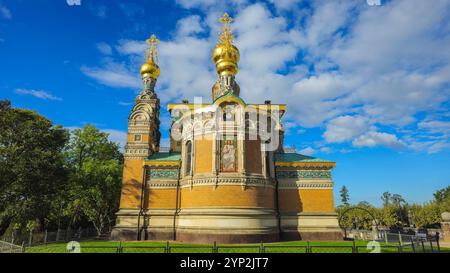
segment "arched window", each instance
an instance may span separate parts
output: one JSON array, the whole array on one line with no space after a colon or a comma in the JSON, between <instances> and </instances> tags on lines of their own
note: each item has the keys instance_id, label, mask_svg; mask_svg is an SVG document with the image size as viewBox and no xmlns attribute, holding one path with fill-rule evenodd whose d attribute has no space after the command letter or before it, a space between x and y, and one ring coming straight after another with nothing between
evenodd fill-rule
<instances>
[{"instance_id":1,"label":"arched window","mask_svg":"<svg viewBox=\"0 0 450 273\"><path fill-rule=\"evenodd\" d=\"M186 144L186 161L185 174L186 176L191 175L191 171L192 153L192 142L190 141L189 140Z\"/></svg>"}]
</instances>

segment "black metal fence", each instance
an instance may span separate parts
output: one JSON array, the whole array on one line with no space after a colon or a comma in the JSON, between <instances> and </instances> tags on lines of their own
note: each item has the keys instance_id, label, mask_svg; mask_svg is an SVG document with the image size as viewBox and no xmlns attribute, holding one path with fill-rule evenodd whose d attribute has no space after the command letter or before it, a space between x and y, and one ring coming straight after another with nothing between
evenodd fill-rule
<instances>
[{"instance_id":1,"label":"black metal fence","mask_svg":"<svg viewBox=\"0 0 450 273\"><path fill-rule=\"evenodd\" d=\"M139 245L139 243L125 243L119 242L115 245L107 242L102 244L89 243L81 247L79 252L86 253L437 253L441 251L438 240L429 240L427 241L413 241L408 243L390 244L385 244L373 241L368 242L364 244L354 242L344 245L329 243L323 245L316 243L307 242L301 245L280 245L272 244L246 245L218 245L215 243L211 245L200 245L198 246L173 244L169 243L151 246ZM24 245L21 250L24 252L73 252L73 249L63 246L47 246L43 245L28 247Z\"/></svg>"},{"instance_id":2,"label":"black metal fence","mask_svg":"<svg viewBox=\"0 0 450 273\"><path fill-rule=\"evenodd\" d=\"M92 228L84 229L78 228L80 229L72 229L52 231L36 232L22 233L12 232L4 235L0 237L1 241L10 243L14 245L22 245L29 246L46 244L55 243L61 243L68 242L74 240L81 240L91 238L98 236L96 230Z\"/></svg>"}]
</instances>

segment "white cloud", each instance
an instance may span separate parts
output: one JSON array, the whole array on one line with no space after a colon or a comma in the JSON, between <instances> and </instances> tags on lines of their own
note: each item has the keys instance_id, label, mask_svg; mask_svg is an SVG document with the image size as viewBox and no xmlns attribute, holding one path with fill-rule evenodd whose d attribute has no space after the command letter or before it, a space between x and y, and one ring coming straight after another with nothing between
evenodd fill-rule
<instances>
[{"instance_id":1,"label":"white cloud","mask_svg":"<svg viewBox=\"0 0 450 273\"><path fill-rule=\"evenodd\" d=\"M307 147L299 151L299 153L305 155L309 155L307 156L315 154L317 151L311 147Z\"/></svg>"},{"instance_id":2,"label":"white cloud","mask_svg":"<svg viewBox=\"0 0 450 273\"><path fill-rule=\"evenodd\" d=\"M81 71L86 75L98 81L103 84L111 87L124 88L131 88L135 89L140 88L142 84L137 74L130 71L127 68L120 64L114 63L110 63L105 67L101 68L97 67L89 67L85 66L81 67Z\"/></svg>"},{"instance_id":3,"label":"white cloud","mask_svg":"<svg viewBox=\"0 0 450 273\"><path fill-rule=\"evenodd\" d=\"M96 46L97 48L102 54L107 55L111 55L112 53L112 47L108 44L104 42L100 42L99 44L98 42Z\"/></svg>"},{"instance_id":4,"label":"white cloud","mask_svg":"<svg viewBox=\"0 0 450 273\"><path fill-rule=\"evenodd\" d=\"M340 143L346 141L351 140L359 136L368 130L369 125L366 119L360 116L340 116L330 121L327 125L326 130L323 136L328 143Z\"/></svg>"},{"instance_id":5,"label":"white cloud","mask_svg":"<svg viewBox=\"0 0 450 273\"><path fill-rule=\"evenodd\" d=\"M391 134L379 132L369 132L367 133L362 135L353 140L352 144L356 147L374 147L380 145L392 148L396 148L396 149L405 147L404 143L397 139L397 136Z\"/></svg>"},{"instance_id":6,"label":"white cloud","mask_svg":"<svg viewBox=\"0 0 450 273\"><path fill-rule=\"evenodd\" d=\"M269 2L273 4L278 10L282 11L289 10L295 8L295 6L303 1L304 0L269 0Z\"/></svg>"},{"instance_id":7,"label":"white cloud","mask_svg":"<svg viewBox=\"0 0 450 273\"><path fill-rule=\"evenodd\" d=\"M62 98L52 95L50 92L42 90L25 89L19 88L15 90L15 94L16 93L20 95L30 95L37 98L46 100L61 101L62 99Z\"/></svg>"},{"instance_id":8,"label":"white cloud","mask_svg":"<svg viewBox=\"0 0 450 273\"><path fill-rule=\"evenodd\" d=\"M192 15L181 19L177 22L177 35L182 36L189 36L193 34L197 34L202 32L205 30L202 26L202 24L200 16L196 15Z\"/></svg>"},{"instance_id":9,"label":"white cloud","mask_svg":"<svg viewBox=\"0 0 450 273\"><path fill-rule=\"evenodd\" d=\"M429 130L431 133L446 134L450 134L450 121L426 120L428 121L423 121L418 123L418 128L423 129Z\"/></svg>"}]
</instances>

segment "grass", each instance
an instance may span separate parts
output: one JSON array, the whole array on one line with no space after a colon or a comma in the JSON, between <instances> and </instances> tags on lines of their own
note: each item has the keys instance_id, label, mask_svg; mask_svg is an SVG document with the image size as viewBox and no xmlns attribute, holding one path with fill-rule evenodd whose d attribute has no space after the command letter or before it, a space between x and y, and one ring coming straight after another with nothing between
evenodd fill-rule
<instances>
[{"instance_id":1,"label":"grass","mask_svg":"<svg viewBox=\"0 0 450 273\"><path fill-rule=\"evenodd\" d=\"M352 253L353 242L345 241L315 241L313 242L299 241L267 243L264 244L265 253L306 253L307 246L308 242L312 253ZM82 253L116 253L119 246L122 246L123 253L165 253L165 250L167 242L157 241L135 242L95 241L84 241L80 243ZM192 244L176 242L169 242L170 253L211 253L213 246L211 245ZM260 244L220 245L217 248L218 253L260 253ZM65 242L64 243L52 244L36 246L26 248L26 253L67 253ZM398 245L381 243L381 253L398 253ZM356 241L355 244L359 253L368 253L372 250L366 248L368 242L362 241ZM402 252L413 252L412 246L405 246ZM450 253L450 249L441 248L441 252L445 252Z\"/></svg>"}]
</instances>

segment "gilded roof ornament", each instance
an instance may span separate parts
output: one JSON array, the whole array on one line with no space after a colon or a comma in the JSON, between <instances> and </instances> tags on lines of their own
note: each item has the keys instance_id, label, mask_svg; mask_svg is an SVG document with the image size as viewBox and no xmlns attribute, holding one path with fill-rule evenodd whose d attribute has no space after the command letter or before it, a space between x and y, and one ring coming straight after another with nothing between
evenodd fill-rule
<instances>
[{"instance_id":1,"label":"gilded roof ornament","mask_svg":"<svg viewBox=\"0 0 450 273\"><path fill-rule=\"evenodd\" d=\"M147 44L149 44L149 47L146 52L146 61L149 62L155 62L154 57L156 60L156 64L158 61L158 54L156 46L159 42L159 41L153 33L150 38L146 40Z\"/></svg>"},{"instance_id":2,"label":"gilded roof ornament","mask_svg":"<svg viewBox=\"0 0 450 273\"><path fill-rule=\"evenodd\" d=\"M234 20L228 15L229 14L225 12L223 16L219 19L219 22L222 23L222 31L223 32L219 33L219 43L222 44L232 44L234 37L231 31L231 22Z\"/></svg>"},{"instance_id":3,"label":"gilded roof ornament","mask_svg":"<svg viewBox=\"0 0 450 273\"><path fill-rule=\"evenodd\" d=\"M141 69L141 74L144 80L150 78L157 79L160 73L160 70L157 64L158 60L158 54L156 45L160 42L159 41L153 33L150 38L146 40L147 44L149 44L145 57L146 61L142 66Z\"/></svg>"},{"instance_id":4,"label":"gilded roof ornament","mask_svg":"<svg viewBox=\"0 0 450 273\"><path fill-rule=\"evenodd\" d=\"M236 47L232 44L234 40L234 36L231 30L231 22L234 20L226 13L218 20L222 24L222 29L219 35L218 43L214 49L212 55L212 59L216 66L217 73L222 76L232 76L236 75L238 71L239 51Z\"/></svg>"}]
</instances>

